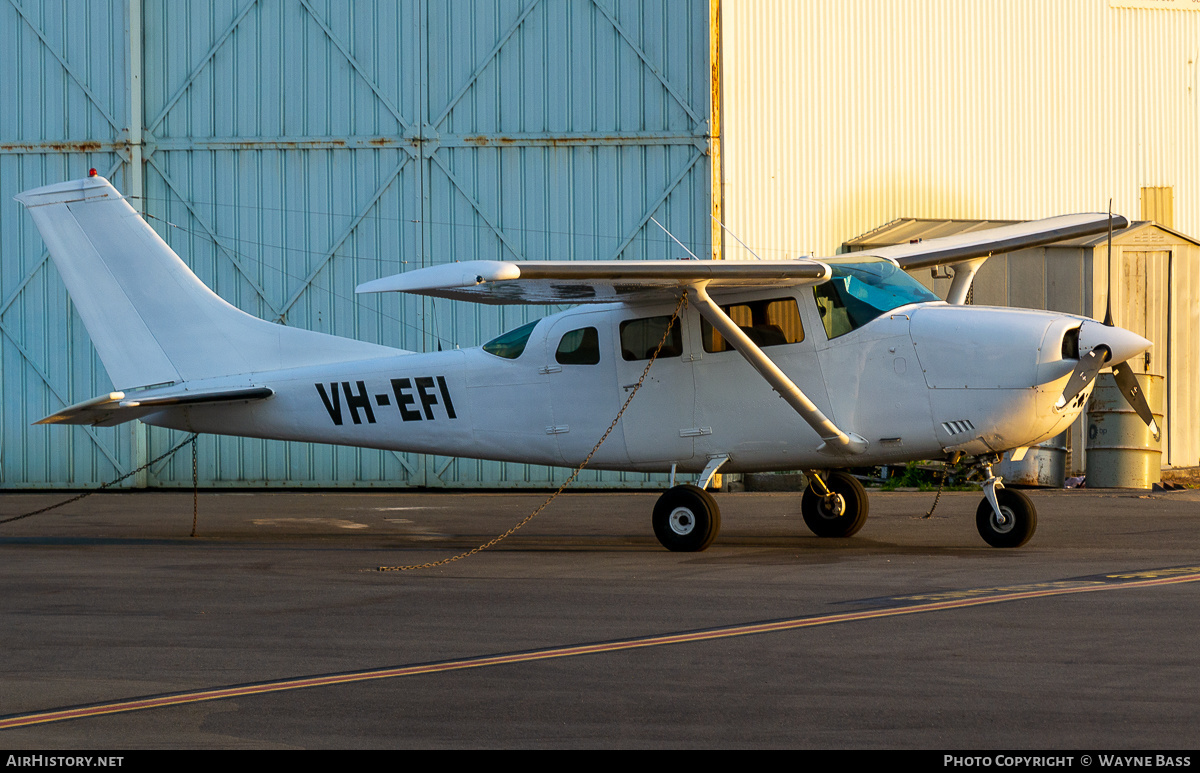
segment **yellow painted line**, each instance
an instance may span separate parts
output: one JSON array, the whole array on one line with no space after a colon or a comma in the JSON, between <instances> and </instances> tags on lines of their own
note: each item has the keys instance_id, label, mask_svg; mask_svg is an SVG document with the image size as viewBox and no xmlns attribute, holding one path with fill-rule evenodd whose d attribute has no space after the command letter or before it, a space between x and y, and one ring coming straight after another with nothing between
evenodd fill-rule
<instances>
[{"instance_id":1,"label":"yellow painted line","mask_svg":"<svg viewBox=\"0 0 1200 773\"><path fill-rule=\"evenodd\" d=\"M924 603L904 603L922 596L897 597L903 605L821 616L789 619L649 637L414 665L259 683L12 716L0 719L0 730L103 715L300 689L552 659L801 629L833 624L957 609L1031 599L1108 590L1152 587L1200 581L1200 567L1105 575L1102 579L1059 582L956 592L950 593L993 593ZM1030 589L1004 592L1013 587Z\"/></svg>"}]
</instances>

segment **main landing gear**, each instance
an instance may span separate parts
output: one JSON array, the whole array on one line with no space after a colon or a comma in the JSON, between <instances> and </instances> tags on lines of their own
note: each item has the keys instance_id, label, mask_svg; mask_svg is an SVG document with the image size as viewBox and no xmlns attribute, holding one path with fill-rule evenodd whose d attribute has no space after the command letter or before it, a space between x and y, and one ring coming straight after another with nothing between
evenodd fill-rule
<instances>
[{"instance_id":1,"label":"main landing gear","mask_svg":"<svg viewBox=\"0 0 1200 773\"><path fill-rule=\"evenodd\" d=\"M716 537L720 529L720 511L715 499L706 490L694 485L685 484L674 486L662 494L653 509L653 526L655 534L661 544L669 550L679 552L697 552L706 549Z\"/></svg>"},{"instance_id":2,"label":"main landing gear","mask_svg":"<svg viewBox=\"0 0 1200 773\"><path fill-rule=\"evenodd\" d=\"M823 475L809 471L810 484L803 493L801 504L802 515L808 528L818 537L849 537L858 532L865 523L869 512L869 502L865 489L856 478L846 472L830 472Z\"/></svg>"},{"instance_id":3,"label":"main landing gear","mask_svg":"<svg viewBox=\"0 0 1200 773\"><path fill-rule=\"evenodd\" d=\"M653 529L660 543L669 550L679 552L697 552L706 549L718 535L720 528L720 510L713 496L698 485L685 484L672 487L661 495L653 510ZM803 494L801 508L805 523L819 537L848 537L858 532L865 523L869 509L867 494L861 483L850 474L842 472L819 473L809 472L810 484ZM707 481L710 475L704 474L701 479Z\"/></svg>"}]
</instances>

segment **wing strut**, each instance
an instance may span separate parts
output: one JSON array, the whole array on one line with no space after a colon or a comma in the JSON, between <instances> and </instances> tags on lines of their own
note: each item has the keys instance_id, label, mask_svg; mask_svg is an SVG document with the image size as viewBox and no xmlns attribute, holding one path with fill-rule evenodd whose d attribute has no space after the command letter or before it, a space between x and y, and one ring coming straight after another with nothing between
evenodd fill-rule
<instances>
[{"instance_id":1,"label":"wing strut","mask_svg":"<svg viewBox=\"0 0 1200 773\"><path fill-rule=\"evenodd\" d=\"M701 315L711 323L760 374L818 434L825 441L817 450L823 453L847 456L861 454L867 449L868 442L858 435L844 432L832 423L783 372L763 352L741 329L737 324L712 301L703 285L693 285L688 288L689 300L696 305Z\"/></svg>"}]
</instances>

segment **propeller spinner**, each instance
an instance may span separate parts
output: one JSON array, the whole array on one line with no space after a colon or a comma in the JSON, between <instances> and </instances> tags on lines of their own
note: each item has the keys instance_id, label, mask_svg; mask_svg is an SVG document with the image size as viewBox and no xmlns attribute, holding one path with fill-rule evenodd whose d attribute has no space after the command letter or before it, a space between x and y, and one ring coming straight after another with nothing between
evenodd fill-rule
<instances>
[{"instance_id":1,"label":"propeller spinner","mask_svg":"<svg viewBox=\"0 0 1200 773\"><path fill-rule=\"evenodd\" d=\"M1122 340L1126 347L1139 347L1127 353L1122 351L1113 356L1115 352L1110 350L1104 361L1113 361L1112 371L1116 384L1128 403L1149 428L1156 442L1161 440L1161 433L1143 392L1127 360L1131 357L1148 349L1153 344L1140 336L1115 326L1112 310L1113 281L1112 258L1114 220L1112 214L1112 199L1109 204L1109 226L1107 240L1107 269L1109 280L1107 289L1105 318L1103 324L1106 329L1106 338ZM1073 384L1077 373L1072 373L1072 380L1068 382L1068 390ZM1091 352L1102 347L1111 348L1099 343ZM1084 385L1095 378L1098 368ZM1083 357L1076 371L1083 366Z\"/></svg>"},{"instance_id":2,"label":"propeller spinner","mask_svg":"<svg viewBox=\"0 0 1200 773\"><path fill-rule=\"evenodd\" d=\"M1102 368L1111 365L1114 378L1125 399L1152 432L1156 441L1161 439L1161 434L1144 394L1127 360L1149 349L1152 343L1143 337L1130 331L1093 322L1084 322L1078 331L1079 360L1056 404L1060 410L1092 383Z\"/></svg>"}]
</instances>

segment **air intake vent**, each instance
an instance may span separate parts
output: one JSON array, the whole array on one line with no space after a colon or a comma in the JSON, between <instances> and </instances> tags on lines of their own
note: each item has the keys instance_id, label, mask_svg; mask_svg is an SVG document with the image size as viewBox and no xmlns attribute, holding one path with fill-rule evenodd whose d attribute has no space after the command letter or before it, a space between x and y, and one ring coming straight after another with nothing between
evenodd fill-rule
<instances>
[{"instance_id":1,"label":"air intake vent","mask_svg":"<svg viewBox=\"0 0 1200 773\"><path fill-rule=\"evenodd\" d=\"M967 420L960 420L958 421L944 422L942 425L943 429L951 436L974 430L973 424Z\"/></svg>"},{"instance_id":2,"label":"air intake vent","mask_svg":"<svg viewBox=\"0 0 1200 773\"><path fill-rule=\"evenodd\" d=\"M1066 331L1062 342L1061 355L1063 359L1073 359L1077 360L1080 358L1079 347L1080 326L1070 330Z\"/></svg>"}]
</instances>

